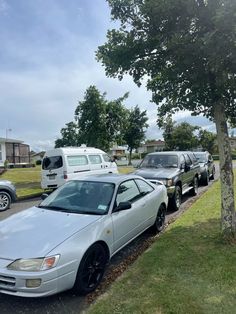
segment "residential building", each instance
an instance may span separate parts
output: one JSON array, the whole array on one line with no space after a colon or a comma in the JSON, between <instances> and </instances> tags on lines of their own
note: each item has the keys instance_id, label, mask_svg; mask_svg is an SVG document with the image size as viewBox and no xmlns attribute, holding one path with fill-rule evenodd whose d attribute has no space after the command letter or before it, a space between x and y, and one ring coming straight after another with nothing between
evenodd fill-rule
<instances>
[{"instance_id":1,"label":"residential building","mask_svg":"<svg viewBox=\"0 0 236 314\"><path fill-rule=\"evenodd\" d=\"M109 154L112 156L123 156L129 153L128 151L128 147L126 146L121 146L115 145L110 149Z\"/></svg>"},{"instance_id":2,"label":"residential building","mask_svg":"<svg viewBox=\"0 0 236 314\"><path fill-rule=\"evenodd\" d=\"M40 151L42 152L34 153L36 152L31 152L31 162L33 163L37 163L35 162L40 161L42 162L45 152L46 151Z\"/></svg>"},{"instance_id":3,"label":"residential building","mask_svg":"<svg viewBox=\"0 0 236 314\"><path fill-rule=\"evenodd\" d=\"M13 139L0 138L0 167L4 167L5 161L7 160L9 166L21 165L30 163L30 146L19 140Z\"/></svg>"},{"instance_id":4,"label":"residential building","mask_svg":"<svg viewBox=\"0 0 236 314\"><path fill-rule=\"evenodd\" d=\"M165 142L159 139L159 140L152 141L148 141L141 145L138 149L138 153L150 153L159 151L163 151L165 146Z\"/></svg>"}]
</instances>

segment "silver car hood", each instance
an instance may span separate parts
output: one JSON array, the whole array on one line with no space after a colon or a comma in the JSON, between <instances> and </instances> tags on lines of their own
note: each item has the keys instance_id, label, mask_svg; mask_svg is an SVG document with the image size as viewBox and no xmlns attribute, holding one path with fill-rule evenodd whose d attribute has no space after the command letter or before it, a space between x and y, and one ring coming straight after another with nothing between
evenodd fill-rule
<instances>
[{"instance_id":1,"label":"silver car hood","mask_svg":"<svg viewBox=\"0 0 236 314\"><path fill-rule=\"evenodd\" d=\"M58 245L77 232L78 232L94 222L102 218L104 216L75 214L71 213L60 212L33 207L23 211L10 217L0 221L0 259L4 258L13 260L21 258L28 258L43 257Z\"/></svg>"}]
</instances>

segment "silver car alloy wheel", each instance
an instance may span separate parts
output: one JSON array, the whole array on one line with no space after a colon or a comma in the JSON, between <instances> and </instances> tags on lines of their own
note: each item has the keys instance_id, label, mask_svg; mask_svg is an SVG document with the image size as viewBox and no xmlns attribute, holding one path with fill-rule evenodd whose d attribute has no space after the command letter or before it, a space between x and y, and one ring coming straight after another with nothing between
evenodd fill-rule
<instances>
[{"instance_id":1,"label":"silver car alloy wheel","mask_svg":"<svg viewBox=\"0 0 236 314\"><path fill-rule=\"evenodd\" d=\"M5 192L0 192L0 211L4 211L5 210L9 207L10 203L10 196Z\"/></svg>"}]
</instances>

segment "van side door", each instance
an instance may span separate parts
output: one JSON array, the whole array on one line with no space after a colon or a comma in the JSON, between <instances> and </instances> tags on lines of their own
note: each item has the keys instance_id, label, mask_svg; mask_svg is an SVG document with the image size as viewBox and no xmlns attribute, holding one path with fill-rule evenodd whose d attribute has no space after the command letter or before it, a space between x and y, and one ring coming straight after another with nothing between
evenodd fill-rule
<instances>
[{"instance_id":1,"label":"van side door","mask_svg":"<svg viewBox=\"0 0 236 314\"><path fill-rule=\"evenodd\" d=\"M67 155L66 157L67 169L67 173L68 179L72 179L78 177L78 175L83 175L90 172L90 165L87 156L83 154L78 154L80 155Z\"/></svg>"},{"instance_id":2,"label":"van side door","mask_svg":"<svg viewBox=\"0 0 236 314\"><path fill-rule=\"evenodd\" d=\"M104 173L104 170L103 161L100 154L89 154L88 157L90 165L90 168L94 175L95 174Z\"/></svg>"}]
</instances>

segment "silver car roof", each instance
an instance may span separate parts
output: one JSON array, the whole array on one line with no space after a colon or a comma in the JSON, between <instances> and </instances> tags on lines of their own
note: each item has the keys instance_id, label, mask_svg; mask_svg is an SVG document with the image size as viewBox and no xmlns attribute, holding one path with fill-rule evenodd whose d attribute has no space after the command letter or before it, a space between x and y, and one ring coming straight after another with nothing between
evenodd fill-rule
<instances>
[{"instance_id":1,"label":"silver car roof","mask_svg":"<svg viewBox=\"0 0 236 314\"><path fill-rule=\"evenodd\" d=\"M132 179L139 179L146 180L141 177L133 174L115 174L111 173L110 175L109 173L107 174L89 175L85 177L81 178L73 178L75 179L69 181L72 181L77 180L81 181L85 181L102 182L113 183L117 185L124 181Z\"/></svg>"}]
</instances>

